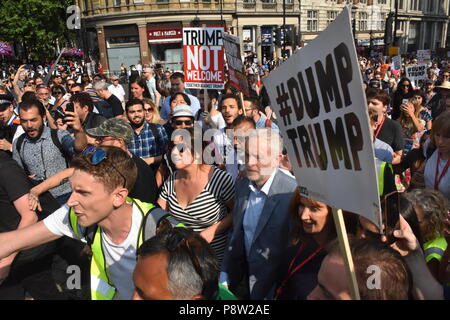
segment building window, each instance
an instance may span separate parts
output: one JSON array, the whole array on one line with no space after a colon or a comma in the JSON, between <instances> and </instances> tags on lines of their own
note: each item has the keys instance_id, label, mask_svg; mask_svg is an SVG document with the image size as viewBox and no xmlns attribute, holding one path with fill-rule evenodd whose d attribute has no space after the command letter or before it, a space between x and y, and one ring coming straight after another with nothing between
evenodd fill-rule
<instances>
[{"instance_id":1,"label":"building window","mask_svg":"<svg viewBox=\"0 0 450 320\"><path fill-rule=\"evenodd\" d=\"M415 11L419 11L420 9L420 5L421 5L419 0L410 0L410 10Z\"/></svg>"},{"instance_id":2,"label":"building window","mask_svg":"<svg viewBox=\"0 0 450 320\"><path fill-rule=\"evenodd\" d=\"M400 9L404 9L404 0L398 0L398 8Z\"/></svg>"},{"instance_id":3,"label":"building window","mask_svg":"<svg viewBox=\"0 0 450 320\"><path fill-rule=\"evenodd\" d=\"M335 20L339 12L337 11L327 11L327 26Z\"/></svg>"},{"instance_id":4,"label":"building window","mask_svg":"<svg viewBox=\"0 0 450 320\"><path fill-rule=\"evenodd\" d=\"M140 4L145 2L145 0L134 0L134 2L133 0L134 4Z\"/></svg>"},{"instance_id":5,"label":"building window","mask_svg":"<svg viewBox=\"0 0 450 320\"><path fill-rule=\"evenodd\" d=\"M363 4L367 4L367 0L360 0L359 3Z\"/></svg>"},{"instance_id":6,"label":"building window","mask_svg":"<svg viewBox=\"0 0 450 320\"><path fill-rule=\"evenodd\" d=\"M121 0L113 0L113 6L115 6L116 7L121 5Z\"/></svg>"},{"instance_id":7,"label":"building window","mask_svg":"<svg viewBox=\"0 0 450 320\"><path fill-rule=\"evenodd\" d=\"M387 0L378 0L378 4L386 4L387 2Z\"/></svg>"},{"instance_id":8,"label":"building window","mask_svg":"<svg viewBox=\"0 0 450 320\"><path fill-rule=\"evenodd\" d=\"M318 21L317 17L318 11L314 10L308 10L307 13L307 31L312 32L317 31L318 29Z\"/></svg>"},{"instance_id":9,"label":"building window","mask_svg":"<svg viewBox=\"0 0 450 320\"><path fill-rule=\"evenodd\" d=\"M366 31L368 28L367 22L368 18L368 13L366 12L359 12L358 30L361 31Z\"/></svg>"},{"instance_id":10,"label":"building window","mask_svg":"<svg viewBox=\"0 0 450 320\"><path fill-rule=\"evenodd\" d=\"M386 13L380 13L380 29L378 30L385 30L386 18Z\"/></svg>"}]
</instances>

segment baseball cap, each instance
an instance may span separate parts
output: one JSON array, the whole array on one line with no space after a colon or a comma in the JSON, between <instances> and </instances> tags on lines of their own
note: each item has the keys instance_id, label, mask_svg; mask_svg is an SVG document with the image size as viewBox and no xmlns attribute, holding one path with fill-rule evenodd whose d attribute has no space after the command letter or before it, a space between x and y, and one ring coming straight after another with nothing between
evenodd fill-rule
<instances>
[{"instance_id":1,"label":"baseball cap","mask_svg":"<svg viewBox=\"0 0 450 320\"><path fill-rule=\"evenodd\" d=\"M119 80L119 77L117 75L113 75L113 77L112 75L110 79L113 80Z\"/></svg>"},{"instance_id":2,"label":"baseball cap","mask_svg":"<svg viewBox=\"0 0 450 320\"><path fill-rule=\"evenodd\" d=\"M110 118L105 121L96 128L87 129L86 132L88 135L95 138L100 137L105 137L107 136L117 138L122 138L128 144L130 143L134 133L132 128L128 122L123 119L119 118Z\"/></svg>"},{"instance_id":3,"label":"baseball cap","mask_svg":"<svg viewBox=\"0 0 450 320\"><path fill-rule=\"evenodd\" d=\"M172 116L173 118L178 117L190 117L194 118L194 115L190 106L184 104L180 104L175 107Z\"/></svg>"},{"instance_id":4,"label":"baseball cap","mask_svg":"<svg viewBox=\"0 0 450 320\"><path fill-rule=\"evenodd\" d=\"M13 97L11 95L7 94L0 94L0 111L3 111L12 104L13 104Z\"/></svg>"}]
</instances>

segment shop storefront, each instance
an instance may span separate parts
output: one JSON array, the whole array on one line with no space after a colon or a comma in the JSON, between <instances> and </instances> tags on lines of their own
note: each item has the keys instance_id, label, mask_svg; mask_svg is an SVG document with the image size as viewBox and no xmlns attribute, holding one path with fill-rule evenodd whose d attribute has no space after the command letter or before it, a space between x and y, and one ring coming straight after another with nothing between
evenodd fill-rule
<instances>
[{"instance_id":1,"label":"shop storefront","mask_svg":"<svg viewBox=\"0 0 450 320\"><path fill-rule=\"evenodd\" d=\"M151 60L155 63L161 63L165 69L178 70L182 70L183 59L182 40L182 24L177 25L167 26L163 24L148 25L147 32L149 45L152 58Z\"/></svg>"},{"instance_id":2,"label":"shop storefront","mask_svg":"<svg viewBox=\"0 0 450 320\"><path fill-rule=\"evenodd\" d=\"M136 25L129 25L131 26L126 26L105 28L106 42L106 46L108 58L109 70L110 74L120 75L120 67L122 63L125 65L128 71L130 65L135 65L141 60L140 54L139 37L137 27Z\"/></svg>"}]
</instances>

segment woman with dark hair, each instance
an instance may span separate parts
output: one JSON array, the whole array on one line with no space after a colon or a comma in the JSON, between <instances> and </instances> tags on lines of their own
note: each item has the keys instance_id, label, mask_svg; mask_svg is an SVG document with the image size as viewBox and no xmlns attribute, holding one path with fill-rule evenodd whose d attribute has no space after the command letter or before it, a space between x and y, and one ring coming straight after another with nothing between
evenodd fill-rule
<instances>
[{"instance_id":1,"label":"woman with dark hair","mask_svg":"<svg viewBox=\"0 0 450 320\"><path fill-rule=\"evenodd\" d=\"M292 228L290 244L287 249L285 262L283 265L281 281L276 292L275 298L279 300L305 300L310 292L314 289L317 284L317 277L322 261L326 255L325 247L336 238L336 231L332 214L332 209L324 203L307 198L301 195L297 187L292 197L289 206L289 210L292 223Z\"/></svg>"},{"instance_id":2,"label":"woman with dark hair","mask_svg":"<svg viewBox=\"0 0 450 320\"><path fill-rule=\"evenodd\" d=\"M210 164L213 159L204 159L204 150L208 144L202 138L202 129L187 128L174 131L172 136L173 142L171 157L176 169L163 184L158 202L161 208L167 211L175 218L189 228L197 232L210 243L220 263L221 263L227 242L228 231L232 223L232 217L230 213L234 205L234 182L230 174Z\"/></svg>"},{"instance_id":3,"label":"woman with dark hair","mask_svg":"<svg viewBox=\"0 0 450 320\"><path fill-rule=\"evenodd\" d=\"M392 105L392 120L397 120L399 117L401 113L400 106L404 103L409 101L409 100L413 95L413 88L411 84L411 81L407 78L401 78L398 84L397 89L394 95L394 97Z\"/></svg>"},{"instance_id":4,"label":"woman with dark hair","mask_svg":"<svg viewBox=\"0 0 450 320\"><path fill-rule=\"evenodd\" d=\"M145 98L151 98L150 93L146 84L146 80L140 77L139 78L135 78L131 80L129 86L130 86L129 93L130 91L132 97L136 99L140 99L141 100Z\"/></svg>"},{"instance_id":5,"label":"woman with dark hair","mask_svg":"<svg viewBox=\"0 0 450 320\"><path fill-rule=\"evenodd\" d=\"M59 85L56 85L52 87L52 95L55 99L55 103L54 104L53 109L56 108L60 106L65 110L65 107L68 102L68 101L64 99L64 96L66 92L63 86Z\"/></svg>"},{"instance_id":6,"label":"woman with dark hair","mask_svg":"<svg viewBox=\"0 0 450 320\"><path fill-rule=\"evenodd\" d=\"M427 107L424 105L426 101L426 95L424 91L420 90L414 90L413 93L413 97L417 102L420 106L420 111L419 115L421 119L425 121L426 125L425 124L425 129L429 131L432 127L432 121L433 119Z\"/></svg>"}]
</instances>

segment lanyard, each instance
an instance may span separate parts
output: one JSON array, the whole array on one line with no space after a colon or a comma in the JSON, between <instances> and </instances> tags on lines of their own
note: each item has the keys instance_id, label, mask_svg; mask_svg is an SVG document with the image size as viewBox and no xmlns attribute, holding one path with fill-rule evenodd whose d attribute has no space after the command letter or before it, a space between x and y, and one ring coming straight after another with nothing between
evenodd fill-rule
<instances>
[{"instance_id":1,"label":"lanyard","mask_svg":"<svg viewBox=\"0 0 450 320\"><path fill-rule=\"evenodd\" d=\"M450 165L450 159L448 160L443 170L439 176L438 178L439 168L440 158L440 154L438 151L437 159L435 176L434 187L435 190L438 190L438 187L443 177L446 173L447 172Z\"/></svg>"},{"instance_id":2,"label":"lanyard","mask_svg":"<svg viewBox=\"0 0 450 320\"><path fill-rule=\"evenodd\" d=\"M290 278L305 265L311 260L323 249L323 245L322 245L318 248L309 256L293 269L294 264L296 260L304 250L308 244L309 242L308 240L301 245L291 262L288 269L288 274L285 278L280 286L276 291L276 293L275 297L279 297L282 293L283 292L283 288Z\"/></svg>"},{"instance_id":3,"label":"lanyard","mask_svg":"<svg viewBox=\"0 0 450 320\"><path fill-rule=\"evenodd\" d=\"M379 132L380 132L385 120L385 118L383 115L383 119L378 128L375 134L376 139L377 138L379 134Z\"/></svg>"}]
</instances>

